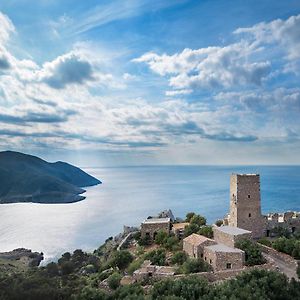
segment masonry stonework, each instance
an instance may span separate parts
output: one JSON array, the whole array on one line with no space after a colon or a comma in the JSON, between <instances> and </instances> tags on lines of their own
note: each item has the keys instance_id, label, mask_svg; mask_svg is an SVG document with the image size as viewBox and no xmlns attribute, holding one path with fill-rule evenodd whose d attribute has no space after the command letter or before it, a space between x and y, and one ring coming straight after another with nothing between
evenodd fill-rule
<instances>
[{"instance_id":1,"label":"masonry stonework","mask_svg":"<svg viewBox=\"0 0 300 300\"><path fill-rule=\"evenodd\" d=\"M159 231L163 231L169 234L170 232L171 223L170 218L152 218L144 221L141 225L141 237L144 238L148 237L149 238L152 240L154 240L156 236L156 235Z\"/></svg>"},{"instance_id":2,"label":"masonry stonework","mask_svg":"<svg viewBox=\"0 0 300 300\"><path fill-rule=\"evenodd\" d=\"M230 180L230 213L228 221L228 225L241 228L247 230L252 231L253 238L261 238L264 234L264 219L261 213L260 183L260 176L257 174L232 174Z\"/></svg>"}]
</instances>

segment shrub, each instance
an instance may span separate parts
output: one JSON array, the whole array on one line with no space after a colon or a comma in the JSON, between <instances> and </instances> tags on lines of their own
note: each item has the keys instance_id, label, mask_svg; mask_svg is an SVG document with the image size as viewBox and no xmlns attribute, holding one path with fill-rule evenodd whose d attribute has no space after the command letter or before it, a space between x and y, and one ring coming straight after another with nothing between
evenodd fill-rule
<instances>
[{"instance_id":1,"label":"shrub","mask_svg":"<svg viewBox=\"0 0 300 300\"><path fill-rule=\"evenodd\" d=\"M266 246L271 247L272 247L272 242L266 238L262 238L258 240L258 244L259 243Z\"/></svg>"},{"instance_id":2,"label":"shrub","mask_svg":"<svg viewBox=\"0 0 300 300\"><path fill-rule=\"evenodd\" d=\"M160 265L161 266L165 265L166 257L166 251L163 249L156 249L158 250L154 250L146 254L145 259L149 259L150 260L152 264L156 265Z\"/></svg>"},{"instance_id":3,"label":"shrub","mask_svg":"<svg viewBox=\"0 0 300 300\"><path fill-rule=\"evenodd\" d=\"M179 251L175 253L171 258L171 263L174 264L182 265L187 259L188 258L186 253L183 251Z\"/></svg>"},{"instance_id":4,"label":"shrub","mask_svg":"<svg viewBox=\"0 0 300 300\"><path fill-rule=\"evenodd\" d=\"M215 225L219 227L223 225L223 220L217 220L215 223Z\"/></svg>"},{"instance_id":5,"label":"shrub","mask_svg":"<svg viewBox=\"0 0 300 300\"><path fill-rule=\"evenodd\" d=\"M249 266L264 264L266 261L262 255L262 252L260 247L257 243L247 239L243 239L236 242L235 247L245 251L245 264Z\"/></svg>"},{"instance_id":6,"label":"shrub","mask_svg":"<svg viewBox=\"0 0 300 300\"><path fill-rule=\"evenodd\" d=\"M141 258L136 260L135 260L131 262L127 269L128 273L132 275L135 270L139 269L143 262L143 259Z\"/></svg>"},{"instance_id":7,"label":"shrub","mask_svg":"<svg viewBox=\"0 0 300 300\"><path fill-rule=\"evenodd\" d=\"M115 290L116 289L120 286L120 282L122 278L122 276L118 273L116 272L114 273L108 277L107 281L110 288Z\"/></svg>"},{"instance_id":8,"label":"shrub","mask_svg":"<svg viewBox=\"0 0 300 300\"><path fill-rule=\"evenodd\" d=\"M122 251L117 251L114 256L111 263L112 265L117 267L120 269L124 269L133 261L133 257L131 253L129 251L125 250L120 250Z\"/></svg>"},{"instance_id":9,"label":"shrub","mask_svg":"<svg viewBox=\"0 0 300 300\"><path fill-rule=\"evenodd\" d=\"M162 230L158 231L158 232L155 238L155 243L159 245L161 245L165 243L168 237L168 233Z\"/></svg>"},{"instance_id":10,"label":"shrub","mask_svg":"<svg viewBox=\"0 0 300 300\"><path fill-rule=\"evenodd\" d=\"M212 226L203 226L199 229L198 233L201 235L205 236L209 238L213 238L213 231Z\"/></svg>"},{"instance_id":11,"label":"shrub","mask_svg":"<svg viewBox=\"0 0 300 300\"><path fill-rule=\"evenodd\" d=\"M205 272L210 270L210 266L205 262L201 259L187 259L184 263L182 267L182 269L183 273L188 274L192 273Z\"/></svg>"}]
</instances>

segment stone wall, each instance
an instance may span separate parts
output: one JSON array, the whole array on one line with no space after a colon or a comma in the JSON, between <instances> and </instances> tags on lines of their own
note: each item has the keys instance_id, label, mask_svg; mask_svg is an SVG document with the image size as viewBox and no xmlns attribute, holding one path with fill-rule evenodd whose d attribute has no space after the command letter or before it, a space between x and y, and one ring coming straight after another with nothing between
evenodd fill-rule
<instances>
[{"instance_id":1,"label":"stone wall","mask_svg":"<svg viewBox=\"0 0 300 300\"><path fill-rule=\"evenodd\" d=\"M193 275L201 276L202 277L206 279L210 282L214 282L221 281L234 278L244 272L250 271L256 269L262 270L275 271L276 267L274 263L270 262L262 265L253 266L249 267L244 266L244 267L239 269L223 270L219 271L209 272L194 273ZM181 274L173 276L176 278L180 278L179 279L186 276L186 275Z\"/></svg>"},{"instance_id":2,"label":"stone wall","mask_svg":"<svg viewBox=\"0 0 300 300\"><path fill-rule=\"evenodd\" d=\"M203 258L204 248L206 246L214 245L217 243L213 240L211 240L209 239L198 245L195 245L187 241L183 240L183 251L185 251L188 255L189 257L196 258Z\"/></svg>"},{"instance_id":3,"label":"stone wall","mask_svg":"<svg viewBox=\"0 0 300 300\"><path fill-rule=\"evenodd\" d=\"M274 249L270 247L260 244L259 244L262 249L263 252L270 255L272 257L282 261L286 264L290 266L292 268L297 268L297 261L292 257L284 253L277 251Z\"/></svg>"}]
</instances>

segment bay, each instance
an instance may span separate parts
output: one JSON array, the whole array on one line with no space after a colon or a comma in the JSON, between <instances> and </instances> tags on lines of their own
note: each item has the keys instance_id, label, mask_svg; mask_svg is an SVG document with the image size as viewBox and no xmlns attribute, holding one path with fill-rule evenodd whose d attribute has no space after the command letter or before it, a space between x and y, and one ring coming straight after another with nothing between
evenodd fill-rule
<instances>
[{"instance_id":1,"label":"bay","mask_svg":"<svg viewBox=\"0 0 300 300\"><path fill-rule=\"evenodd\" d=\"M206 216L209 223L221 218L229 211L229 182L231 173L257 173L261 174L262 209L263 213L271 212L300 211L300 166L141 166L139 167L114 167L82 168L87 172L101 180L104 184L87 188L86 199L80 202L69 204L38 204L28 203L6 204L0 205L0 251L8 251L16 248L23 247L44 253L46 261L58 258L63 252L78 249L90 251L98 247L110 236L114 236L123 230L123 225L138 225L147 217L165 209L172 209L175 216L184 217L186 213L192 211Z\"/></svg>"}]
</instances>

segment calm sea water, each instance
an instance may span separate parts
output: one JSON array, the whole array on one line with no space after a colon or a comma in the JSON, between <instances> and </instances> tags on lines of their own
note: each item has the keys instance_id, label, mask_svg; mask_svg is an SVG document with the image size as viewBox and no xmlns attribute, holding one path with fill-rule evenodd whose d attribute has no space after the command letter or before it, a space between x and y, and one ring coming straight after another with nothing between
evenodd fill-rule
<instances>
[{"instance_id":1,"label":"calm sea water","mask_svg":"<svg viewBox=\"0 0 300 300\"><path fill-rule=\"evenodd\" d=\"M183 166L154 166L150 167L88 168L84 170L103 181L103 185L87 188L86 200L71 204L37 204L25 203L0 205L0 251L6 251L21 247L44 252L46 259L55 259L66 251L72 251L78 248L86 250L93 250L103 243L106 238L122 231L123 225L139 225L143 219L162 210L171 208L175 216L183 217L188 211L194 211L206 216L209 222L213 222L227 213L229 208L229 181L231 172L254 173L261 173L262 205L263 213L279 211L296 210L300 211L300 167L273 166L239 167Z\"/></svg>"}]
</instances>

